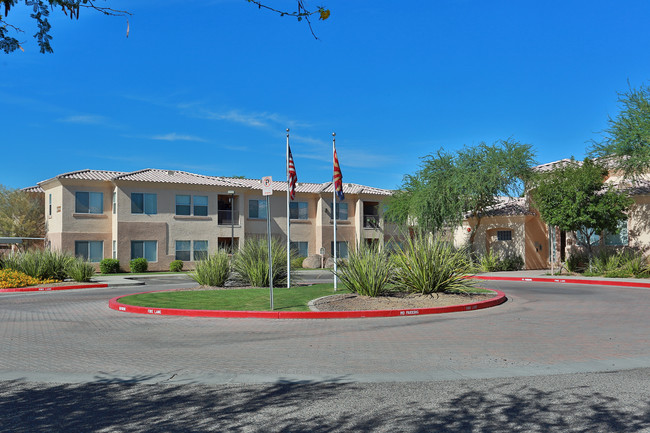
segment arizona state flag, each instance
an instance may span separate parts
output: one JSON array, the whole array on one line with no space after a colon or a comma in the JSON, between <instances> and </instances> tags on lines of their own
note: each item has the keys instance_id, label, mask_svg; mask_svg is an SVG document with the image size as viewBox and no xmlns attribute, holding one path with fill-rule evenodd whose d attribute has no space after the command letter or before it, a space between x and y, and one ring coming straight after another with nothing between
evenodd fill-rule
<instances>
[{"instance_id":1,"label":"arizona state flag","mask_svg":"<svg viewBox=\"0 0 650 433\"><path fill-rule=\"evenodd\" d=\"M339 164L336 149L334 145L333 157L334 167L333 179L335 191L338 196L340 200L344 200L344 196L342 180L342 173Z\"/></svg>"}]
</instances>

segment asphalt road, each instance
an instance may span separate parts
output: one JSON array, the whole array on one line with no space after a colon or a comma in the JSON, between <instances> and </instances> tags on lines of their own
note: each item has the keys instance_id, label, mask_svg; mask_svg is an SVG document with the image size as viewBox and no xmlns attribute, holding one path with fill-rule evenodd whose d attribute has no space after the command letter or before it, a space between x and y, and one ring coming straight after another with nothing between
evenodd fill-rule
<instances>
[{"instance_id":1,"label":"asphalt road","mask_svg":"<svg viewBox=\"0 0 650 433\"><path fill-rule=\"evenodd\" d=\"M506 291L510 301L492 309L442 315L372 319L304 320L217 319L150 316L116 312L107 308L107 299L122 294L191 284L161 277L147 286L0 295L0 432L62 431L97 432L192 431L511 431L650 432L650 343L649 290L545 283L487 282L483 285Z\"/></svg>"}]
</instances>

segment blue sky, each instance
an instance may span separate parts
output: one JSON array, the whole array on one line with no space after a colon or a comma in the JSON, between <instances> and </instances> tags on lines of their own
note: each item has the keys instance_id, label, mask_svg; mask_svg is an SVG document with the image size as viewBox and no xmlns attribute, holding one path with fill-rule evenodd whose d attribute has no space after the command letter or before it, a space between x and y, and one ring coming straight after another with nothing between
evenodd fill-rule
<instances>
[{"instance_id":1,"label":"blue sky","mask_svg":"<svg viewBox=\"0 0 650 433\"><path fill-rule=\"evenodd\" d=\"M344 181L397 189L404 174L416 172L421 157L443 148L449 150L510 137L533 145L540 163L572 156L582 158L588 145L617 113L617 92L650 83L650 33L647 29L650 7L648 0L612 1L517 1L439 0L416 2L345 0L306 1L312 6L323 5L332 10L329 21L314 20L315 41L306 24L259 9L243 0L206 0L108 1L105 5L130 11L130 36L126 39L126 20L82 10L80 19L72 21L56 11L52 17L54 54L41 55L32 34L36 32L24 6L12 10L6 21L23 29L24 53L0 54L0 184L14 188L26 187L61 173L85 168L130 171L147 168L175 169L210 175L258 177L270 175L276 180L285 179L285 128L291 128L291 145L300 182L324 182L332 179L331 132L337 133L337 149ZM295 0L268 0L267 4L292 10Z\"/></svg>"}]
</instances>

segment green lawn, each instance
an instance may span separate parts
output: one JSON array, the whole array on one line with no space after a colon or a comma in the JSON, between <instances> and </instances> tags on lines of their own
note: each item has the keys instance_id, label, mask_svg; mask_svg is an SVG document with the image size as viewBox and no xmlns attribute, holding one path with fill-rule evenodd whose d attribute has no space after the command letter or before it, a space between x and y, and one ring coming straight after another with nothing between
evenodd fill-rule
<instances>
[{"instance_id":1,"label":"green lawn","mask_svg":"<svg viewBox=\"0 0 650 433\"><path fill-rule=\"evenodd\" d=\"M122 304L155 308L165 308L211 310L256 311L270 311L269 288L248 288L246 289L223 290L167 291L125 296L119 299ZM308 302L319 297L349 292L344 286L340 287L335 293L332 283L298 287L288 288L274 288L274 311L309 311ZM474 288L471 293L489 293L489 290Z\"/></svg>"},{"instance_id":2,"label":"green lawn","mask_svg":"<svg viewBox=\"0 0 650 433\"><path fill-rule=\"evenodd\" d=\"M120 302L129 305L160 308L249 311L270 311L269 288L249 288L247 289L194 291L170 291L133 295L120 298ZM333 284L318 284L310 286L287 288L274 288L274 310L289 311L309 311L307 304L311 300L324 296L340 293L348 293L347 289L340 287L336 293L333 288Z\"/></svg>"}]
</instances>

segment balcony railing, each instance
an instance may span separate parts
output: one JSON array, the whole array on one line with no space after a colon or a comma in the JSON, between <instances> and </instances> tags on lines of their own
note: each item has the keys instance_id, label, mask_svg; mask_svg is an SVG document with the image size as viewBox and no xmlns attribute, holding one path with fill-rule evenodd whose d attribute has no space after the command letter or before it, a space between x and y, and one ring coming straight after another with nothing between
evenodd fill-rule
<instances>
[{"instance_id":1,"label":"balcony railing","mask_svg":"<svg viewBox=\"0 0 650 433\"><path fill-rule=\"evenodd\" d=\"M371 228L375 229L380 227L380 220L379 216L373 215L365 215L364 218L364 228Z\"/></svg>"},{"instance_id":2,"label":"balcony railing","mask_svg":"<svg viewBox=\"0 0 650 433\"><path fill-rule=\"evenodd\" d=\"M218 210L218 225L239 225L239 214L238 210Z\"/></svg>"}]
</instances>

